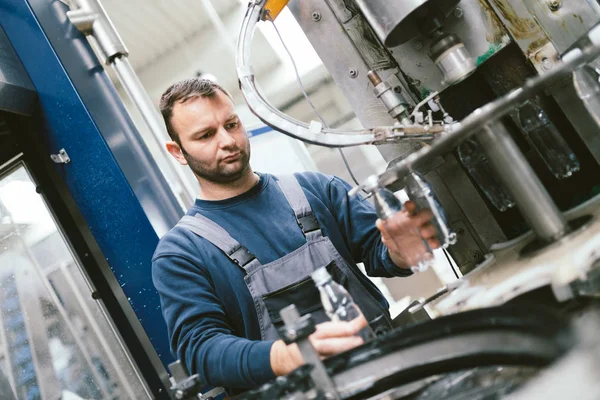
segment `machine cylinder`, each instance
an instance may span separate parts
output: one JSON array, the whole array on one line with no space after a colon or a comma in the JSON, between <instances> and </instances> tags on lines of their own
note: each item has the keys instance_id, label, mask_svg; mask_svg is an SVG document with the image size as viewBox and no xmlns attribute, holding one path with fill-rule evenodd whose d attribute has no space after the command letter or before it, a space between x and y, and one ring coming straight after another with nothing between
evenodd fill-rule
<instances>
[{"instance_id":1,"label":"machine cylinder","mask_svg":"<svg viewBox=\"0 0 600 400\"><path fill-rule=\"evenodd\" d=\"M536 175L502 123L498 122L491 126L487 126L478 134L477 139L488 156L490 163L513 197L523 216L539 238L548 242L555 241L568 233L568 227L562 214Z\"/></svg>"},{"instance_id":2,"label":"machine cylinder","mask_svg":"<svg viewBox=\"0 0 600 400\"><path fill-rule=\"evenodd\" d=\"M439 28L442 20L446 18L457 6L460 0L404 0L400 1L378 0L356 0L356 3L383 43L390 48L401 44L420 34L429 32Z\"/></svg>"},{"instance_id":3,"label":"machine cylinder","mask_svg":"<svg viewBox=\"0 0 600 400\"><path fill-rule=\"evenodd\" d=\"M477 66L475 61L458 37L452 34L442 34L431 46L429 56L435 63L442 73L444 77L444 84L450 85L462 81L476 70Z\"/></svg>"}]
</instances>

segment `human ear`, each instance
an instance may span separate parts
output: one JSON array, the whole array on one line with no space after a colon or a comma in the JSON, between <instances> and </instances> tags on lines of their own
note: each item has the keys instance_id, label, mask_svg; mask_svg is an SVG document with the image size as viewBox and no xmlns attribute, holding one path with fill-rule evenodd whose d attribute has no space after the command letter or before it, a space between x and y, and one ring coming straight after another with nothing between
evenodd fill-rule
<instances>
[{"instance_id":1,"label":"human ear","mask_svg":"<svg viewBox=\"0 0 600 400\"><path fill-rule=\"evenodd\" d=\"M187 165L188 163L183 154L180 146L177 142L173 141L169 141L167 142L166 143L166 148L169 153L182 165Z\"/></svg>"}]
</instances>

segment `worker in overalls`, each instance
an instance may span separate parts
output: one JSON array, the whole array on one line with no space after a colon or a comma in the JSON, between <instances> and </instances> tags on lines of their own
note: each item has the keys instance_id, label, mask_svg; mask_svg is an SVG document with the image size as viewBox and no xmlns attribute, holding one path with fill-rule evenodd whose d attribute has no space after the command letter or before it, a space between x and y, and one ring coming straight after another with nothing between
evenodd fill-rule
<instances>
[{"instance_id":1,"label":"worker in overalls","mask_svg":"<svg viewBox=\"0 0 600 400\"><path fill-rule=\"evenodd\" d=\"M276 176L254 172L249 165L250 153L249 138L237 115L231 97L222 87L208 80L190 79L172 85L162 96L160 106L171 140L166 146L169 152L183 165L188 165L198 179L201 190L195 203L178 224L162 238L153 257L153 281L159 293L173 352L183 361L191 373L197 373L210 385L241 389L252 388L298 367L303 362L296 345L287 346L278 336L277 328L283 325L278 310L293 303L302 314L311 313L319 324L311 339L316 350L324 357L344 351L361 344L363 339L354 335L368 323L390 326L388 305L383 295L355 265L362 262L369 276L406 277L412 273L403 258L402 233L411 228L418 228L433 248L438 247L428 211L412 215L405 211L399 213L377 230L374 207L360 196L348 197L350 186L339 178L314 172L298 173L288 176ZM316 269L328 265L334 280L346 287L365 316L350 322L328 322L310 274Z\"/></svg>"}]
</instances>

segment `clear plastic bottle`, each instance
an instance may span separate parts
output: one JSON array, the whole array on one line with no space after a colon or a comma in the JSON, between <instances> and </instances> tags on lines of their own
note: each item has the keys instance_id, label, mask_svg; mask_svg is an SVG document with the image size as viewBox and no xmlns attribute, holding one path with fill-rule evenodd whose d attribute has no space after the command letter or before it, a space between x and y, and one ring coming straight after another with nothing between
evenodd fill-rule
<instances>
[{"instance_id":1,"label":"clear plastic bottle","mask_svg":"<svg viewBox=\"0 0 600 400\"><path fill-rule=\"evenodd\" d=\"M415 204L417 213L423 210L430 210L433 215L431 221L436 230L436 236L439 241L441 247L445 248L456 243L457 239L457 235L452 230L448 224L444 209L442 207L432 187L422 175L413 171L405 177L405 189L408 196Z\"/></svg>"},{"instance_id":2,"label":"clear plastic bottle","mask_svg":"<svg viewBox=\"0 0 600 400\"><path fill-rule=\"evenodd\" d=\"M544 110L534 101L528 102L521 106L518 112L519 120L522 130L530 143L536 150L555 177L559 179L567 178L580 169L580 165L578 160L573 152L558 131Z\"/></svg>"},{"instance_id":3,"label":"clear plastic bottle","mask_svg":"<svg viewBox=\"0 0 600 400\"><path fill-rule=\"evenodd\" d=\"M396 245L404 250L403 259L410 265L413 272L422 272L426 270L435 263L435 258L432 250L427 241L423 239L418 228L414 228L393 236L392 240L403 242ZM383 187L379 187L373 191L375 207L378 216L386 225L388 219L398 212L402 210L402 204L391 191Z\"/></svg>"},{"instance_id":4,"label":"clear plastic bottle","mask_svg":"<svg viewBox=\"0 0 600 400\"><path fill-rule=\"evenodd\" d=\"M321 301L325 311L332 321L351 321L358 317L362 314L360 310L344 287L333 280L326 267L321 267L313 272L311 276L320 293ZM366 342L373 339L375 336L373 331L368 325L357 334Z\"/></svg>"},{"instance_id":5,"label":"clear plastic bottle","mask_svg":"<svg viewBox=\"0 0 600 400\"><path fill-rule=\"evenodd\" d=\"M500 211L505 211L515 205L514 200L496 176L489 165L488 160L481 146L474 139L468 139L458 147L458 155L461 162L465 167L469 174L493 205Z\"/></svg>"}]
</instances>

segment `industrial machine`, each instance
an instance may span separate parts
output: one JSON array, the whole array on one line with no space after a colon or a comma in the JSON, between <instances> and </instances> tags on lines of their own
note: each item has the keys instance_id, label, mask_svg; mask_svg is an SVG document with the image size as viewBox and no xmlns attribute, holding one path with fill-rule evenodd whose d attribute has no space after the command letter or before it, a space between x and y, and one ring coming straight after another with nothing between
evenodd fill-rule
<instances>
[{"instance_id":1,"label":"industrial machine","mask_svg":"<svg viewBox=\"0 0 600 400\"><path fill-rule=\"evenodd\" d=\"M416 303L400 315L396 329L354 350L323 361L317 357L307 338L315 328L309 315L301 316L293 306L282 310L283 339L297 343L309 364L241 397L259 399L395 399L534 398L600 398L596 377L600 366L597 311L593 299L599 294L600 202L600 5L592 0L251 0L239 34L237 68L241 89L253 113L275 130L310 143L332 147L377 144L390 168L357 186L356 192L405 189L420 207L432 208L441 241L464 276L427 300ZM157 138L161 133L160 119L127 61L128 51L97 0L1 0L0 13L0 398L193 398L206 388L172 359L157 294L152 289L149 261L161 233L176 223L190 198L177 198L152 159L102 66L111 65ZM275 18L287 4L365 128L350 132L328 127L325 121L299 122L279 111L262 96L252 71L250 46L255 25ZM97 54L92 50L85 36L95 37ZM200 398L218 396L218 388Z\"/></svg>"},{"instance_id":2,"label":"industrial machine","mask_svg":"<svg viewBox=\"0 0 600 400\"><path fill-rule=\"evenodd\" d=\"M436 195L436 201L420 202L433 209L436 226L448 227L440 240L465 276L411 311L426 309L435 320L421 325L421 333L438 329L448 333L461 331L461 324L489 316L503 331L502 314L507 313L521 320L532 320L537 312L503 308L510 302L525 306L538 301L566 316L600 293L598 261L600 246L599 196L600 128L600 77L597 60L600 55L600 5L594 1L488 0L358 0L292 1L287 4L365 128L353 132L330 128L324 121L298 122L280 112L261 95L252 70L250 46L254 27L262 20L274 20L285 2L250 0L238 43L237 66L241 89L251 109L260 119L278 131L307 142L335 148L375 143L389 164L388 170L362 183L353 192L375 193L382 188L403 189L419 204L423 190L414 190L413 176L420 176ZM422 392L423 387L452 386L447 374L427 382L420 380L440 372L458 371L440 366L454 357L456 367L475 368L477 363L460 363L478 351L468 347L479 340L454 342L467 353L445 358L444 345L440 344L432 355L419 358L419 366L402 364L419 345L410 345L411 329L394 333L353 353L303 372L309 383L295 376L289 379L304 390L285 391L286 383L276 382L247 396L251 399L272 392L291 398L314 398L311 389L329 398L462 398L458 393ZM467 375L480 382L474 386L493 387L495 382L517 382L510 371L502 380L493 371L470 370ZM302 341L311 323L288 310L288 328ZM539 366L540 356L513 349L507 332L504 356L514 350L530 362L516 362L521 366ZM481 339L490 359L505 363L492 349L501 341ZM404 385L420 382L418 397ZM493 398L499 398L503 392L496 386ZM478 329L495 329L484 323ZM476 376L487 375L487 383ZM598 335L588 328L587 336Z\"/></svg>"}]
</instances>

